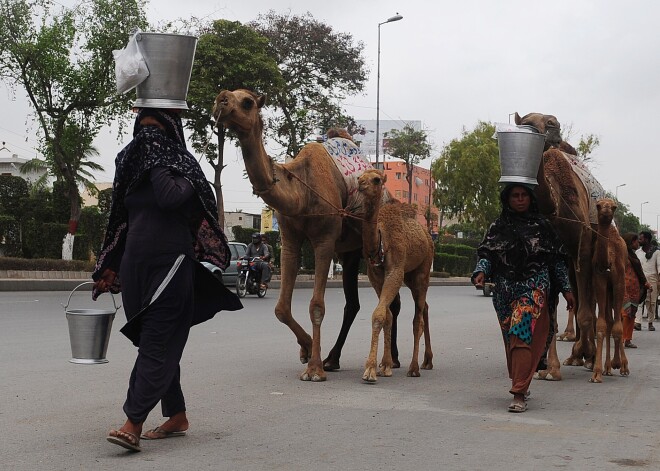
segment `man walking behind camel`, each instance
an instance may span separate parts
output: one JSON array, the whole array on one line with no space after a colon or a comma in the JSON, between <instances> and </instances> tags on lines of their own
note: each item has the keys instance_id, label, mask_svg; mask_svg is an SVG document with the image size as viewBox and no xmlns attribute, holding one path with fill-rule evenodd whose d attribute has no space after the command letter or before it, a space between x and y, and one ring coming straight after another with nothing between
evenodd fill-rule
<instances>
[{"instance_id":1,"label":"man walking behind camel","mask_svg":"<svg viewBox=\"0 0 660 471\"><path fill-rule=\"evenodd\" d=\"M657 246L652 244L652 234L648 231L642 231L639 235L640 248L636 253L641 263L643 272L651 286L648 291L645 303L645 311L648 317L648 331L654 331L653 322L655 318L656 307L660 277L660 251ZM642 310L638 310L634 328L639 331L642 323Z\"/></svg>"}]
</instances>

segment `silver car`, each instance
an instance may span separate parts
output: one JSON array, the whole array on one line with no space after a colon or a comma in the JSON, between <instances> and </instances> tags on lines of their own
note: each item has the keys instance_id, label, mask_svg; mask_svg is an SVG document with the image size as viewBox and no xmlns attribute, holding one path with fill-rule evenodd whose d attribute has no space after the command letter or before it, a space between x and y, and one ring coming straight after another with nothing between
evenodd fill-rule
<instances>
[{"instance_id":1,"label":"silver car","mask_svg":"<svg viewBox=\"0 0 660 471\"><path fill-rule=\"evenodd\" d=\"M222 281L225 286L235 286L236 284L238 273L237 266L237 262L240 258L244 257L247 249L247 245L239 242L230 242L228 243L231 255L230 264L224 272L217 266L207 262L202 262L203 265L217 277Z\"/></svg>"}]
</instances>

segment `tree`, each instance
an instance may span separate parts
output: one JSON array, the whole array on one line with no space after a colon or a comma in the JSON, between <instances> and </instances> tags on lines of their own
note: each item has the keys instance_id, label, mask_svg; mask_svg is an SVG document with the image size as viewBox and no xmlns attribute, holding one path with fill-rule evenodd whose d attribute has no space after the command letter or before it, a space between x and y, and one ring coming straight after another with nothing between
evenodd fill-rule
<instances>
[{"instance_id":1,"label":"tree","mask_svg":"<svg viewBox=\"0 0 660 471\"><path fill-rule=\"evenodd\" d=\"M351 34L334 32L331 27L316 20L308 13L304 15L280 15L271 11L251 23L254 28L269 39L269 48L278 65L284 80L284 86L276 92L271 101L278 111L276 115L268 119L268 127L273 130L273 138L286 149L286 156L296 156L314 130L324 131L334 126L347 127L352 119L345 114L340 104L346 97L362 92L367 78L367 71L362 53L365 46L360 42L354 43Z\"/></svg>"},{"instance_id":2,"label":"tree","mask_svg":"<svg viewBox=\"0 0 660 471\"><path fill-rule=\"evenodd\" d=\"M227 135L223 126L217 127L212 115L212 109L215 98L221 89L233 90L239 88L251 89L259 93L269 94L282 85L282 78L275 61L268 53L267 39L252 29L237 22L218 20L201 28L196 51L188 97L190 105L186 127L192 130L191 140L194 149L203 154L214 170L214 178L213 185L216 192L219 223L224 226L224 206L222 193L221 174L224 167L224 143ZM210 142L209 134L215 134L218 144Z\"/></svg>"},{"instance_id":3,"label":"tree","mask_svg":"<svg viewBox=\"0 0 660 471\"><path fill-rule=\"evenodd\" d=\"M499 213L499 181L500 175L499 154L496 140L492 137L496 128L488 122L479 122L473 131L463 130L461 138L453 140L444 147L439 158L434 161L431 167L432 174L437 183L437 189L434 195L435 204L440 210L441 216L457 217L459 222L472 222L483 232Z\"/></svg>"},{"instance_id":4,"label":"tree","mask_svg":"<svg viewBox=\"0 0 660 471\"><path fill-rule=\"evenodd\" d=\"M388 141L387 149L389 154L404 161L406 166L406 180L408 183L408 203L412 203L413 168L421 161L430 156L431 146L428 141L426 132L423 130L415 130L410 124L406 124L402 131L394 130L390 131L391 136Z\"/></svg>"},{"instance_id":5,"label":"tree","mask_svg":"<svg viewBox=\"0 0 660 471\"><path fill-rule=\"evenodd\" d=\"M71 258L81 207L78 183L88 183L89 170L102 168L89 160L91 144L101 128L115 120L131 106L130 96L115 94L113 49L121 49L126 43L131 30L147 26L142 3L132 0L89 0L70 8L64 7L57 13L52 12L54 2L50 0L0 0L0 76L9 87L22 86L32 106L38 129L43 160L51 175L64 183L70 203L68 231L63 244L62 258Z\"/></svg>"}]
</instances>

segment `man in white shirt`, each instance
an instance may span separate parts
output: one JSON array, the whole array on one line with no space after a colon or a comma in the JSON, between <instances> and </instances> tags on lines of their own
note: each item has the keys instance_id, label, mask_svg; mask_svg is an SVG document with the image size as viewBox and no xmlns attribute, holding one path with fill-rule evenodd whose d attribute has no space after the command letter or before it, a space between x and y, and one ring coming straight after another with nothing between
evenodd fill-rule
<instances>
[{"instance_id":1,"label":"man in white shirt","mask_svg":"<svg viewBox=\"0 0 660 471\"><path fill-rule=\"evenodd\" d=\"M655 316L660 277L660 251L657 246L652 244L652 234L648 231L642 231L639 235L640 248L635 252L641 263L643 272L651 286L647 293L645 304L645 308L648 318L648 331L655 331L653 324ZM641 308L637 313L634 326L635 330L641 330L642 316Z\"/></svg>"}]
</instances>

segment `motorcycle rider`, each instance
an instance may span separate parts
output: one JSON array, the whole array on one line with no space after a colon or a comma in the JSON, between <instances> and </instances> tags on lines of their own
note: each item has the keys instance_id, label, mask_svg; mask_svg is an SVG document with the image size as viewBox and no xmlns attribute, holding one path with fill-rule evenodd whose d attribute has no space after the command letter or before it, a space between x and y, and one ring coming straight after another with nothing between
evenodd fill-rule
<instances>
[{"instance_id":1,"label":"motorcycle rider","mask_svg":"<svg viewBox=\"0 0 660 471\"><path fill-rule=\"evenodd\" d=\"M268 262L271 256L267 245L262 242L262 237L260 233L252 233L252 242L248 245L245 257L251 260L254 256L260 259L256 264L260 273L261 285L262 288L267 288L271 278L271 271Z\"/></svg>"}]
</instances>

